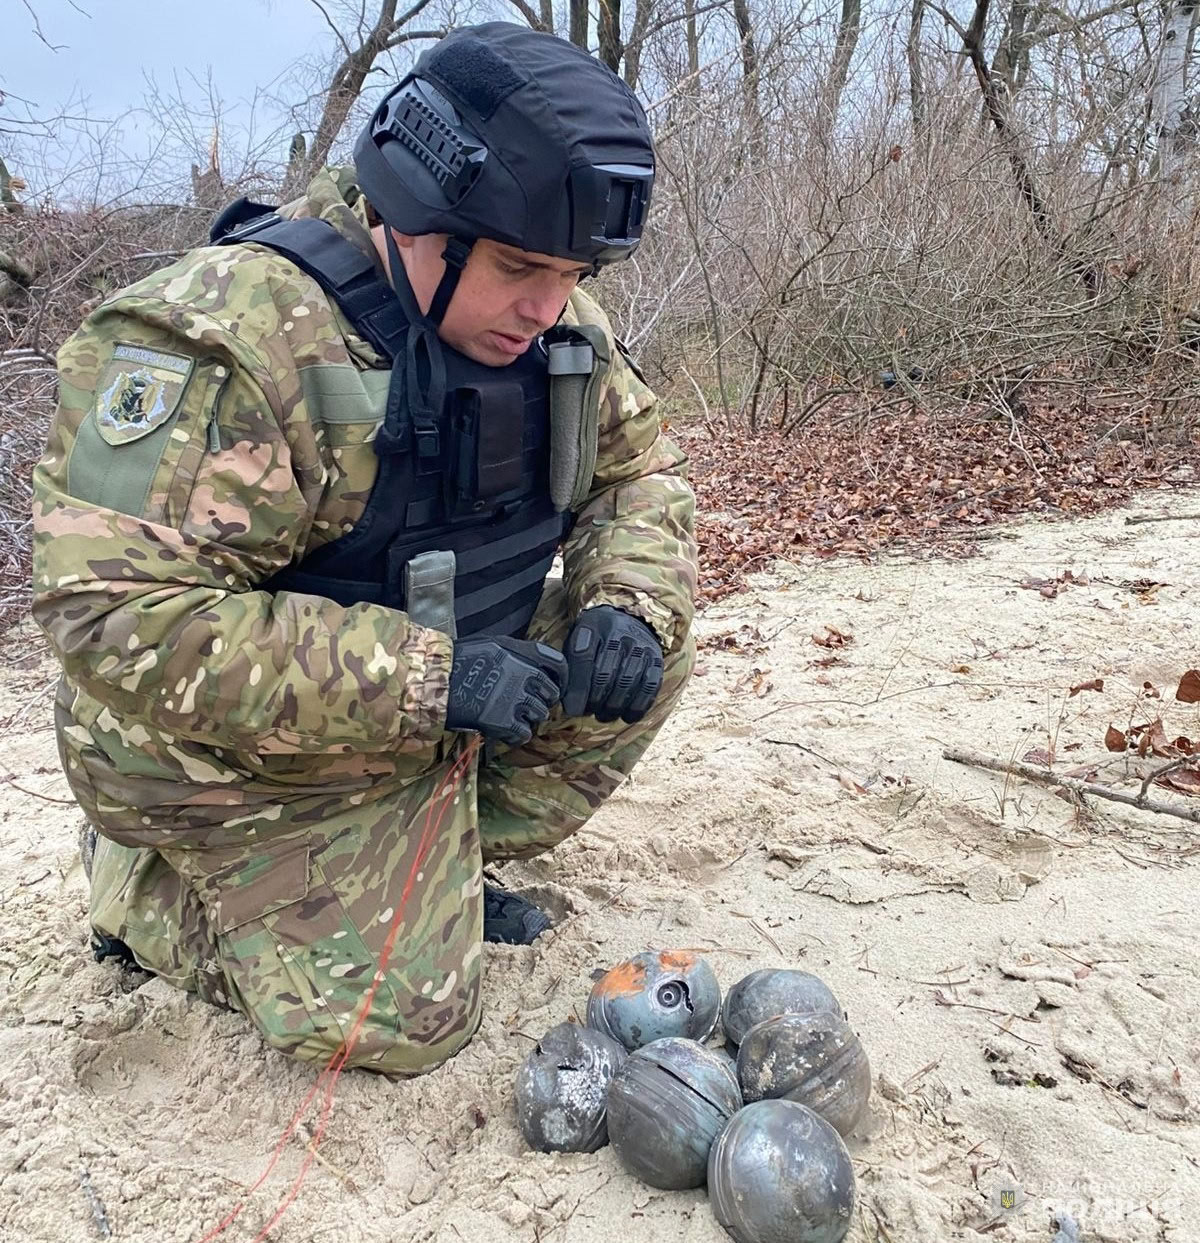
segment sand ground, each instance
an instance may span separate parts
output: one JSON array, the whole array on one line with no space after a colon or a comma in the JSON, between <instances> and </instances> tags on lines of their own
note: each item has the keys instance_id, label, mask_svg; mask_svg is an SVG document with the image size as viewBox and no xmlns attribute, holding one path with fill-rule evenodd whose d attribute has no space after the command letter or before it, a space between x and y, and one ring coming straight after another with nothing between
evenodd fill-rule
<instances>
[{"instance_id":1,"label":"sand ground","mask_svg":"<svg viewBox=\"0 0 1200 1243\"><path fill-rule=\"evenodd\" d=\"M726 987L754 968L795 964L820 974L838 993L873 1062L871 1115L852 1142L859 1188L852 1243L1050 1239L1052 1214L1070 1212L1085 1243L1196 1243L1200 1238L1200 825L1094 800L1082 809L1049 789L946 761L942 749L961 745L1006 758L1054 746L1056 769L1091 767L1113 782L1138 763L1104 751L1104 731L1163 717L1167 737L1200 738L1200 707L1172 700L1181 673L1200 664L1200 524L1189 520L1130 526L1116 513L1074 524L1026 523L998 533L973 560L782 564L697 623L707 646L685 701L637 772L584 831L551 856L508 868L505 875L560 916L559 929L533 948L486 947L485 1024L468 1049L434 1074L407 1083L344 1075L318 1158L270 1239L283 1243L500 1241L720 1243L704 1192L658 1193L623 1173L610 1148L589 1156L542 1156L524 1148L512 1114L512 1074L534 1038L584 1007L593 971L647 947L700 950ZM255 1182L314 1075L269 1051L243 1020L85 954L85 881L75 853L79 814L67 801L49 722L50 665L26 659L0 683L0 1049L0 1240L44 1243L111 1237L127 1243L197 1243ZM315 1109L225 1239L250 1241L269 1219L306 1157ZM1200 511L1200 492L1141 495L1139 510ZM1020 583L1073 573L1052 598ZM832 628L853 640L832 649L813 642ZM1000 1188L1019 1190L1018 1210L999 1208ZM1100 676L1103 691L1067 692Z\"/></svg>"}]
</instances>

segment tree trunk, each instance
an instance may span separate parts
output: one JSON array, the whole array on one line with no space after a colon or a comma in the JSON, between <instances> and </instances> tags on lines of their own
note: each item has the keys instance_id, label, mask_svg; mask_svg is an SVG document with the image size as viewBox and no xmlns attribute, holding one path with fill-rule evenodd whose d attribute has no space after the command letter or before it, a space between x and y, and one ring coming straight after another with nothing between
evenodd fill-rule
<instances>
[{"instance_id":1,"label":"tree trunk","mask_svg":"<svg viewBox=\"0 0 1200 1243\"><path fill-rule=\"evenodd\" d=\"M554 15L553 0L540 0L541 24L541 28L546 32L551 34L555 33L555 20Z\"/></svg>"},{"instance_id":2,"label":"tree trunk","mask_svg":"<svg viewBox=\"0 0 1200 1243\"><path fill-rule=\"evenodd\" d=\"M625 81L631 89L636 90L638 82L644 40L654 14L654 0L636 0L635 15L630 38L624 49L625 59Z\"/></svg>"},{"instance_id":3,"label":"tree trunk","mask_svg":"<svg viewBox=\"0 0 1200 1243\"><path fill-rule=\"evenodd\" d=\"M1032 214L1035 224L1045 240L1062 256L1065 252L1065 242L1062 234L1056 227L1048 204L1041 194L1012 123L1006 96L993 81L982 43L990 0L976 0L975 11L967 30L955 24L977 78L983 96L984 106L1007 156L1021 194ZM1099 279L1095 263L1088 261L1078 261L1073 269L1090 294L1095 294Z\"/></svg>"},{"instance_id":4,"label":"tree trunk","mask_svg":"<svg viewBox=\"0 0 1200 1243\"><path fill-rule=\"evenodd\" d=\"M1158 138L1158 170L1161 180L1169 180L1177 168L1184 143L1181 132L1188 109L1186 86L1187 48L1189 36L1197 7L1197 0L1176 0L1167 15L1162 46L1152 88L1151 107Z\"/></svg>"},{"instance_id":5,"label":"tree trunk","mask_svg":"<svg viewBox=\"0 0 1200 1243\"><path fill-rule=\"evenodd\" d=\"M910 100L914 137L918 137L924 133L927 125L927 112L920 47L925 0L913 0L912 13L906 49L909 74Z\"/></svg>"},{"instance_id":6,"label":"tree trunk","mask_svg":"<svg viewBox=\"0 0 1200 1243\"><path fill-rule=\"evenodd\" d=\"M835 125L852 58L858 42L861 26L861 0L842 0L842 9L837 38L826 87L826 132L831 132Z\"/></svg>"},{"instance_id":7,"label":"tree trunk","mask_svg":"<svg viewBox=\"0 0 1200 1243\"><path fill-rule=\"evenodd\" d=\"M1061 236L1056 233L1046 204L1037 188L1031 171L1012 128L1006 101L993 80L983 51L982 42L990 0L976 0L975 11L969 27L964 31L960 29L965 51L974 69L983 97L985 111L991 120L1006 151L1020 190L1033 215L1038 228L1048 240L1061 244Z\"/></svg>"},{"instance_id":8,"label":"tree trunk","mask_svg":"<svg viewBox=\"0 0 1200 1243\"><path fill-rule=\"evenodd\" d=\"M571 43L586 50L588 46L589 18L588 0L569 0L569 39Z\"/></svg>"},{"instance_id":9,"label":"tree trunk","mask_svg":"<svg viewBox=\"0 0 1200 1243\"><path fill-rule=\"evenodd\" d=\"M991 65L991 74L999 89L1005 90L1010 100L1015 96L1017 83L1017 71L1024 53L1027 22L1031 6L1031 0L1013 0L1004 33L998 43Z\"/></svg>"},{"instance_id":10,"label":"tree trunk","mask_svg":"<svg viewBox=\"0 0 1200 1243\"><path fill-rule=\"evenodd\" d=\"M620 33L621 25L621 0L599 0L598 21L598 57L613 73L619 73L623 50Z\"/></svg>"},{"instance_id":11,"label":"tree trunk","mask_svg":"<svg viewBox=\"0 0 1200 1243\"><path fill-rule=\"evenodd\" d=\"M688 75L695 82L700 69L699 47L695 8L695 0L684 0L684 9L686 16L686 38L688 61Z\"/></svg>"},{"instance_id":12,"label":"tree trunk","mask_svg":"<svg viewBox=\"0 0 1200 1243\"><path fill-rule=\"evenodd\" d=\"M733 11L739 37L743 71L743 93L745 114L751 129L752 146L757 150L761 148L763 136L763 123L759 107L758 86L758 62L751 14L747 0L733 0Z\"/></svg>"},{"instance_id":13,"label":"tree trunk","mask_svg":"<svg viewBox=\"0 0 1200 1243\"><path fill-rule=\"evenodd\" d=\"M345 58L334 73L309 155L308 166L311 171L321 167L327 162L330 150L349 114L377 57L388 48L413 39L438 37L441 31L405 31L404 27L426 7L430 0L415 0L412 6L397 19L396 12L397 0L383 0L376 23L362 44Z\"/></svg>"}]
</instances>

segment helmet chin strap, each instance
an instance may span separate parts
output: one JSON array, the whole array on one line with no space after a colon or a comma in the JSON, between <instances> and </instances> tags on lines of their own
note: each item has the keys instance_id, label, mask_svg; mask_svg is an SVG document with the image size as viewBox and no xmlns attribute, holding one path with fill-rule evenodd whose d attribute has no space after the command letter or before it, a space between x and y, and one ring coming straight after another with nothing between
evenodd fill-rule
<instances>
[{"instance_id":1,"label":"helmet chin strap","mask_svg":"<svg viewBox=\"0 0 1200 1243\"><path fill-rule=\"evenodd\" d=\"M384 233L389 262L390 281L408 321L403 341L393 360L385 417L374 441L376 453L382 455L415 449L417 457L435 461L442 453L437 423L445 398L446 367L442 343L437 334L438 321L422 314L391 229L385 225Z\"/></svg>"},{"instance_id":2,"label":"helmet chin strap","mask_svg":"<svg viewBox=\"0 0 1200 1243\"><path fill-rule=\"evenodd\" d=\"M470 255L474 243L471 239L455 236L449 237L442 255L445 265L445 269L432 298L428 311L422 314L391 229L385 224L384 233L392 284L411 323L426 320L436 327L440 326Z\"/></svg>"},{"instance_id":3,"label":"helmet chin strap","mask_svg":"<svg viewBox=\"0 0 1200 1243\"><path fill-rule=\"evenodd\" d=\"M447 241L442 257L445 263L445 270L434 294L428 313L428 318L436 325L440 325L458 284L471 252L473 241L462 237L450 236Z\"/></svg>"}]
</instances>

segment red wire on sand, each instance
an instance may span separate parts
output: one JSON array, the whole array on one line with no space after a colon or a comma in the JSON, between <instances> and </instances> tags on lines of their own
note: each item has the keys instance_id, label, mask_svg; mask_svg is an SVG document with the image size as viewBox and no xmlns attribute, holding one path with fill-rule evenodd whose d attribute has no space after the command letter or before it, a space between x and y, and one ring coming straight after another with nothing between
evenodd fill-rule
<instances>
[{"instance_id":1,"label":"red wire on sand","mask_svg":"<svg viewBox=\"0 0 1200 1243\"><path fill-rule=\"evenodd\" d=\"M225 1218L200 1239L198 1243L210 1243L225 1231L246 1207L249 1197L263 1185L277 1163L285 1146L324 1084L324 1094L319 1121L310 1144L308 1154L282 1203L256 1236L253 1243L261 1243L270 1229L279 1221L296 1196L312 1163L331 1113L335 1086L348 1058L356 1045L391 956L405 908L415 883L416 877L430 850L458 785L479 745L479 739L474 737L450 768L441 785L431 798L415 859L403 889L370 987L365 995L363 1005L348 1035L326 1065L301 1103L278 1142L264 1171ZM436 820L432 817L436 807L438 811Z\"/></svg>"}]
</instances>

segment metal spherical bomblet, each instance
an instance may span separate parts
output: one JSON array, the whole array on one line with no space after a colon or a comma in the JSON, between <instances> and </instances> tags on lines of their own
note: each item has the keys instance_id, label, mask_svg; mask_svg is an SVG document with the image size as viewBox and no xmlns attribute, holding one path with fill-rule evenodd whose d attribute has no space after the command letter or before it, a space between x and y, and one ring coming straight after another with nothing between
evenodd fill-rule
<instances>
[{"instance_id":1,"label":"metal spherical bomblet","mask_svg":"<svg viewBox=\"0 0 1200 1243\"><path fill-rule=\"evenodd\" d=\"M516 1114L520 1131L530 1147L543 1152L594 1152L607 1142L607 1092L613 1076L627 1056L621 1044L601 1033L564 1022L549 1030L518 1068L515 1083Z\"/></svg>"},{"instance_id":2,"label":"metal spherical bomblet","mask_svg":"<svg viewBox=\"0 0 1200 1243\"><path fill-rule=\"evenodd\" d=\"M758 1024L745 1034L736 1059L739 1082L747 1103L765 1099L785 1098L807 1105L843 1135L849 1134L865 1112L871 1090L871 1071L866 1051L850 1026L841 1016L825 1012L802 1015L781 1015Z\"/></svg>"},{"instance_id":3,"label":"metal spherical bomblet","mask_svg":"<svg viewBox=\"0 0 1200 1243\"><path fill-rule=\"evenodd\" d=\"M767 969L753 972L739 980L729 991L725 999L723 1021L726 1037L735 1045L739 1045L749 1029L759 1023L776 1015L825 1011L842 1016L843 1010L836 996L820 978L808 972L792 969Z\"/></svg>"},{"instance_id":4,"label":"metal spherical bomblet","mask_svg":"<svg viewBox=\"0 0 1200 1243\"><path fill-rule=\"evenodd\" d=\"M587 1004L587 1025L614 1038L631 1051L661 1038L676 1037L704 1041L714 1030L721 1011L721 992L714 971L704 960L688 952L644 952L610 969L595 985Z\"/></svg>"},{"instance_id":5,"label":"metal spherical bomblet","mask_svg":"<svg viewBox=\"0 0 1200 1243\"><path fill-rule=\"evenodd\" d=\"M805 1106L789 1100L765 1100L747 1105L735 1115L711 1147L707 1175L709 1200L717 1220L738 1243L841 1243L850 1228L855 1196L854 1169L842 1139L830 1125Z\"/></svg>"},{"instance_id":6,"label":"metal spherical bomblet","mask_svg":"<svg viewBox=\"0 0 1200 1243\"><path fill-rule=\"evenodd\" d=\"M608 1128L613 1148L623 1165L639 1180L663 1189L683 1189L701 1186L705 1181L709 1152L713 1142L742 1103L736 1080L717 1054L694 1041L665 1037L632 1053L614 1076L608 1092Z\"/></svg>"}]
</instances>

